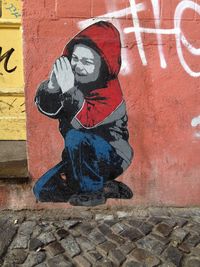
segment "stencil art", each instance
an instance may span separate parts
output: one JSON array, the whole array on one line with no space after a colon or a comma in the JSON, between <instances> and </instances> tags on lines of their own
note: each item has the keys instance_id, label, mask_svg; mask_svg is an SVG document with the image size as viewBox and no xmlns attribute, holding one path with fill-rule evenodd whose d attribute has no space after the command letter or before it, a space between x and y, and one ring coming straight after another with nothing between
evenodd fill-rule
<instances>
[{"instance_id":1,"label":"stencil art","mask_svg":"<svg viewBox=\"0 0 200 267\"><path fill-rule=\"evenodd\" d=\"M127 117L125 101L124 101L118 77L121 65L121 45L119 32L112 24L108 22L101 21L89 26L74 37L65 47L62 56L55 61L49 79L41 83L36 93L35 102L40 112L49 117L59 120L59 128L64 140L64 149L62 153L62 161L43 175L36 183L33 190L37 199L42 202L68 202L72 205L81 206L93 206L105 203L108 198L115 198L130 199L133 195L131 190L124 183L114 180L126 170L131 163L133 155L133 151L128 141L129 137L127 126L128 117Z\"/></svg>"}]
</instances>

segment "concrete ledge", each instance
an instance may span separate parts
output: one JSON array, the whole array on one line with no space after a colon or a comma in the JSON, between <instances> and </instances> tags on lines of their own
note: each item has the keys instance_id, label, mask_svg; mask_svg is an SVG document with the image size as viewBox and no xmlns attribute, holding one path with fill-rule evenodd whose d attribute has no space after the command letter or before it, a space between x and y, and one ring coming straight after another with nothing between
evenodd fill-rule
<instances>
[{"instance_id":1,"label":"concrete ledge","mask_svg":"<svg viewBox=\"0 0 200 267\"><path fill-rule=\"evenodd\" d=\"M19 177L21 178L28 177L27 159L26 152L26 142L24 141L0 141L0 179L3 178L15 178Z\"/></svg>"},{"instance_id":2,"label":"concrete ledge","mask_svg":"<svg viewBox=\"0 0 200 267\"><path fill-rule=\"evenodd\" d=\"M4 162L0 162L0 178L4 178L8 177L12 178L21 177L27 177L28 175L27 166L27 162L26 160L22 160L20 161L16 161Z\"/></svg>"}]
</instances>

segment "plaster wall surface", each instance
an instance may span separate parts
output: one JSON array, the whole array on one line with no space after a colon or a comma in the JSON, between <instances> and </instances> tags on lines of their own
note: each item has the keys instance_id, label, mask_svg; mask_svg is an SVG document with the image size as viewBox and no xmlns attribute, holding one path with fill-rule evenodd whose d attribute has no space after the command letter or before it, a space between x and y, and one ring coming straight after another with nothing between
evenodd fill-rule
<instances>
[{"instance_id":1,"label":"plaster wall surface","mask_svg":"<svg viewBox=\"0 0 200 267\"><path fill-rule=\"evenodd\" d=\"M109 20L120 30L122 45L122 67L119 77L125 100L129 119L128 124L131 144L134 149L134 159L131 165L119 179L129 185L134 193L133 199L126 201L109 201L110 205L122 204L127 205L155 205L194 206L200 204L200 103L200 30L200 1L174 0L163 1L155 0L136 1L132 0L107 0L103 1L91 0L80 1L62 0L38 0L32 1L24 0L23 11L23 32L27 128L28 157L30 177L34 182L45 172L59 161L64 141L58 131L58 120L51 120L38 112L34 103L34 99L37 87L42 81L48 78L53 63L62 53L65 44L83 28L99 20ZM20 196L30 200L21 206L32 205L33 200L31 196Z\"/></svg>"}]
</instances>

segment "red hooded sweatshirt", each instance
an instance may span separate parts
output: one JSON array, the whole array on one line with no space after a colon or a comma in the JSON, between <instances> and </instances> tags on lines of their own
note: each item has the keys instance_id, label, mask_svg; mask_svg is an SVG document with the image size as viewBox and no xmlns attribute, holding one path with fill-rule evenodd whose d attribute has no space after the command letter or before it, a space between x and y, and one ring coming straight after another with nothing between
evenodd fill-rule
<instances>
[{"instance_id":1,"label":"red hooded sweatshirt","mask_svg":"<svg viewBox=\"0 0 200 267\"><path fill-rule=\"evenodd\" d=\"M100 55L104 60L108 68L109 76L113 79L107 81L107 87L101 88L93 89L91 93L84 97L85 101L80 111L76 115L76 119L81 123L83 127L88 128L94 127L102 123L123 101L122 94L119 82L117 76L119 72L121 64L121 45L119 33L115 27L110 23L102 21L90 26L82 31L73 38L66 46L63 53L64 56L68 56L71 43L76 41L80 43L86 39L90 40L94 43L97 48Z\"/></svg>"}]
</instances>

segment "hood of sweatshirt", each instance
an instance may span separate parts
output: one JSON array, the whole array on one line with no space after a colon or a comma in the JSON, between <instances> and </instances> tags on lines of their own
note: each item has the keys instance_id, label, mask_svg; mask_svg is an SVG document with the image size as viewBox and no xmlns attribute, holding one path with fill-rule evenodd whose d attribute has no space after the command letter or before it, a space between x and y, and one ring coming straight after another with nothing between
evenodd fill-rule
<instances>
[{"instance_id":1,"label":"hood of sweatshirt","mask_svg":"<svg viewBox=\"0 0 200 267\"><path fill-rule=\"evenodd\" d=\"M90 47L97 51L101 58L103 59L107 66L109 79L105 81L105 86L101 88L95 86L95 81L93 84L94 88L85 95L85 100L82 107L76 115L75 118L84 128L91 128L96 127L102 123L123 101L122 93L121 90L117 75L119 73L121 65L121 47L120 36L118 31L112 24L108 22L101 21L91 25L76 35L65 47L63 53L64 56L69 56L70 52L74 45L75 44L87 44L88 43Z\"/></svg>"}]
</instances>

